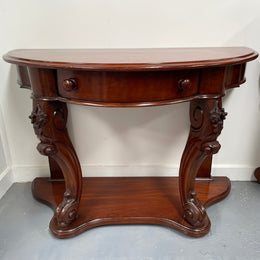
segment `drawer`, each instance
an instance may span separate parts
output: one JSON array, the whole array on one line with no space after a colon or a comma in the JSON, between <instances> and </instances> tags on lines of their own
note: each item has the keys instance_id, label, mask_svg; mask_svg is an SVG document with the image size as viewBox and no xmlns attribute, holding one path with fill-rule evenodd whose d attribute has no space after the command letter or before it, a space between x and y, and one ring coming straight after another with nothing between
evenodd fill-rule
<instances>
[{"instance_id":1,"label":"drawer","mask_svg":"<svg viewBox=\"0 0 260 260\"><path fill-rule=\"evenodd\" d=\"M199 86L199 76L200 74L198 69L175 71L148 71L126 72L104 71L91 71L77 70L73 71L72 70L57 70L58 92L61 97L84 100L90 102L124 103L141 102L148 102L181 99L197 94Z\"/></svg>"}]
</instances>

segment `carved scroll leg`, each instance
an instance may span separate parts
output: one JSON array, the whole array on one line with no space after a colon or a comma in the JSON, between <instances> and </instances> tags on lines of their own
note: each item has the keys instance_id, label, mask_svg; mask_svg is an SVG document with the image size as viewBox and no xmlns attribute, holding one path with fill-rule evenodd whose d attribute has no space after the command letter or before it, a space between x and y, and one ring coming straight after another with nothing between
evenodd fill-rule
<instances>
[{"instance_id":1,"label":"carved scroll leg","mask_svg":"<svg viewBox=\"0 0 260 260\"><path fill-rule=\"evenodd\" d=\"M69 226L72 221L76 218L81 195L82 177L80 164L75 151L71 142L66 128L67 116L67 108L65 103L54 101L51 102L38 100L37 98L33 98L33 111L30 117L34 128L35 133L41 142L38 144L37 148L40 153L49 157L53 161L54 161L62 172L65 180L66 189L63 200L55 210L55 217L57 221L57 225L61 228L65 228Z\"/></svg>"},{"instance_id":2,"label":"carved scroll leg","mask_svg":"<svg viewBox=\"0 0 260 260\"><path fill-rule=\"evenodd\" d=\"M180 165L179 180L181 199L184 211L184 217L191 225L196 227L203 225L203 221L206 216L206 210L196 196L196 193L194 189L195 179L200 168L203 163L220 149L220 144L216 140L223 127L223 121L226 115L221 105L221 99L199 99L191 102L190 107L190 118L191 124L190 131L186 146L184 150Z\"/></svg>"}]
</instances>

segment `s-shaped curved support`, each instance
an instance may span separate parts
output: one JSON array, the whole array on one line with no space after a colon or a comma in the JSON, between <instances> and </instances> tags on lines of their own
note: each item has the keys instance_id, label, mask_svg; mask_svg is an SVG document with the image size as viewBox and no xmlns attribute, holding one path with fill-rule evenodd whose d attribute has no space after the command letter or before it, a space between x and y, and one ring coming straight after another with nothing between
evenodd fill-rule
<instances>
[{"instance_id":1,"label":"s-shaped curved support","mask_svg":"<svg viewBox=\"0 0 260 260\"><path fill-rule=\"evenodd\" d=\"M71 142L66 128L67 118L67 108L66 104L58 101L42 101L33 96L33 111L30 117L35 133L41 142L38 144L37 148L40 153L49 157L56 161L62 172L65 180L66 188L64 195L63 200L55 210L55 217L57 224L60 228L66 228L76 218L81 194L82 177L80 164L75 151Z\"/></svg>"},{"instance_id":2,"label":"s-shaped curved support","mask_svg":"<svg viewBox=\"0 0 260 260\"><path fill-rule=\"evenodd\" d=\"M192 225L192 226L197 227L201 226L206 215L206 211L205 209L197 197L194 188L196 176L200 167L205 159L209 156L218 152L221 146L216 140L223 128L223 121L227 115L222 107L221 100L220 98L218 99L198 99L190 102L190 123L191 121L190 131L186 146L183 153L180 166L179 176L179 182L181 199L184 211L184 219Z\"/></svg>"}]
</instances>

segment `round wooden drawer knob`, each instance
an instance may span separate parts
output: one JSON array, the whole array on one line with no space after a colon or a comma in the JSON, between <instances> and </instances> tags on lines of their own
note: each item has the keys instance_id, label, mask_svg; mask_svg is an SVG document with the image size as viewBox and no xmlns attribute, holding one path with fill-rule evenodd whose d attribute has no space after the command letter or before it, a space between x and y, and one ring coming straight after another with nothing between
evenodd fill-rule
<instances>
[{"instance_id":1,"label":"round wooden drawer knob","mask_svg":"<svg viewBox=\"0 0 260 260\"><path fill-rule=\"evenodd\" d=\"M77 88L77 81L74 79L65 79L63 82L63 86L66 91L71 91Z\"/></svg>"},{"instance_id":2,"label":"round wooden drawer knob","mask_svg":"<svg viewBox=\"0 0 260 260\"><path fill-rule=\"evenodd\" d=\"M182 79L179 81L179 85L178 86L180 90L185 90L183 91L188 90L191 88L192 84L190 80L188 79Z\"/></svg>"}]
</instances>

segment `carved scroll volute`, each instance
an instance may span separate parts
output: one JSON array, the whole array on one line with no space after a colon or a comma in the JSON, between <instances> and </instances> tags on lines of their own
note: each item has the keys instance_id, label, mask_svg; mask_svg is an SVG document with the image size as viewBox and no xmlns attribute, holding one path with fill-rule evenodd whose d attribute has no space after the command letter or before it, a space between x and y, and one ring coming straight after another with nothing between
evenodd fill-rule
<instances>
[{"instance_id":1,"label":"carved scroll volute","mask_svg":"<svg viewBox=\"0 0 260 260\"><path fill-rule=\"evenodd\" d=\"M33 111L30 117L35 133L41 142L38 144L37 148L40 153L49 157L56 161L64 176L66 187L63 200L57 208L55 212L55 216L57 224L60 228L67 228L72 221L76 218L81 194L81 179L82 177L80 164L75 151L71 142L66 128L67 116L67 108L65 103L56 101L50 102L38 100L37 98L33 98Z\"/></svg>"},{"instance_id":2,"label":"carved scroll volute","mask_svg":"<svg viewBox=\"0 0 260 260\"><path fill-rule=\"evenodd\" d=\"M196 175L203 161L209 156L218 152L220 148L220 143L216 140L218 136L223 128L223 121L227 115L221 105L221 99L199 99L191 102L190 109L190 117L191 125L188 139L182 158L180 168L180 191L184 212L184 217L192 226L199 226L203 224L203 221L206 216L206 211L205 209L197 197L194 188Z\"/></svg>"}]
</instances>

